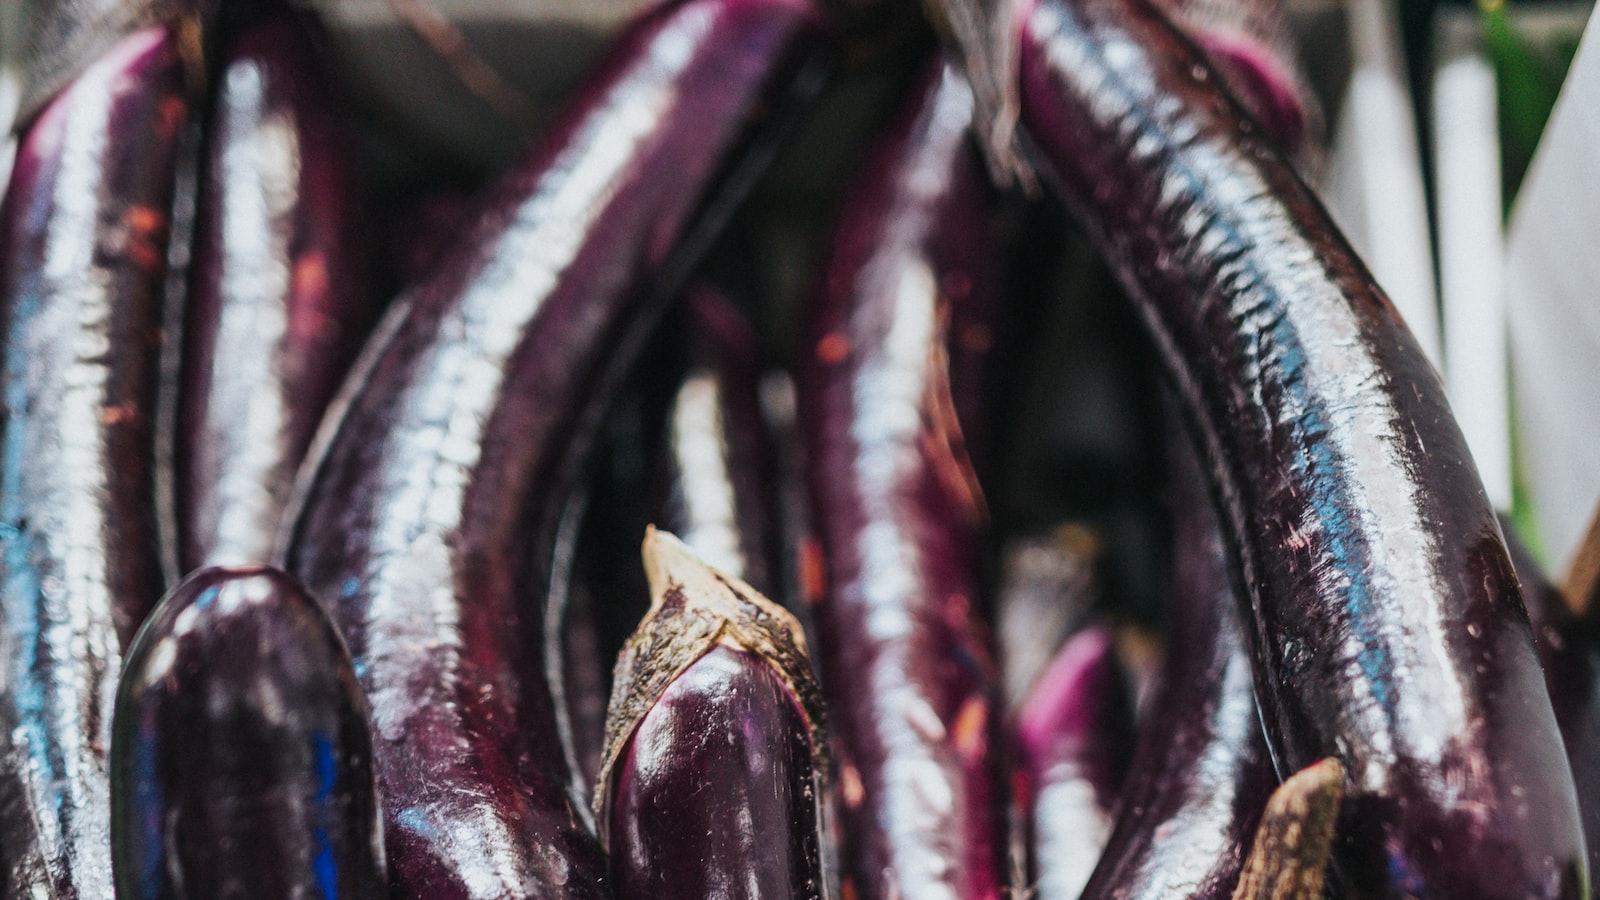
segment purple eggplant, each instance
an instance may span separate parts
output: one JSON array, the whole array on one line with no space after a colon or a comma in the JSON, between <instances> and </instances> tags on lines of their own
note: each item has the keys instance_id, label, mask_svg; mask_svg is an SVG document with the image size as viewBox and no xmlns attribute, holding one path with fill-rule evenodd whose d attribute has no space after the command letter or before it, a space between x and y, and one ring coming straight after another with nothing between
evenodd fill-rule
<instances>
[{"instance_id":1,"label":"purple eggplant","mask_svg":"<svg viewBox=\"0 0 1600 900\"><path fill-rule=\"evenodd\" d=\"M1173 18L1206 54L1234 96L1264 130L1266 136L1291 157L1314 167L1320 147L1322 124L1320 108L1298 64L1298 54L1279 0L1156 0L1163 11Z\"/></svg>"},{"instance_id":2,"label":"purple eggplant","mask_svg":"<svg viewBox=\"0 0 1600 900\"><path fill-rule=\"evenodd\" d=\"M1335 755L1350 774L1337 859L1342 884L1356 893L1462 897L1574 897L1583 887L1584 854L1577 802L1511 562L1437 375L1390 303L1305 185L1225 90L1201 53L1145 0L1033 0L1017 10L1020 120L1054 184L1114 269L1144 318L1201 440L1251 603L1249 627L1258 697L1277 766L1288 772Z\"/></svg>"},{"instance_id":3,"label":"purple eggplant","mask_svg":"<svg viewBox=\"0 0 1600 900\"><path fill-rule=\"evenodd\" d=\"M54 97L24 132L0 216L0 305L4 318L3 460L0 464L0 643L5 658L0 693L0 896L102 899L111 895L109 786L106 757L121 649L163 592L156 509L153 425L170 218L181 130L189 112L184 73L172 31L154 26L124 38Z\"/></svg>"},{"instance_id":4,"label":"purple eggplant","mask_svg":"<svg viewBox=\"0 0 1600 900\"><path fill-rule=\"evenodd\" d=\"M837 771L841 888L846 898L998 898L1006 869L995 718L998 685L987 637L977 620L976 548L984 510L951 399L949 322L991 308L999 273L998 254L985 223L993 209L980 160L966 130L973 104L967 86L951 67L936 64L919 82L913 102L872 155L843 215L809 334L798 391L821 588L816 613L818 651L830 716Z\"/></svg>"},{"instance_id":5,"label":"purple eggplant","mask_svg":"<svg viewBox=\"0 0 1600 900\"><path fill-rule=\"evenodd\" d=\"M673 400L668 416L665 446L668 494L660 522L680 537L698 556L721 571L746 582L765 595L776 596L777 556L775 465L758 393L761 370L755 334L736 307L716 289L701 285L686 297L691 365Z\"/></svg>"},{"instance_id":6,"label":"purple eggplant","mask_svg":"<svg viewBox=\"0 0 1600 900\"><path fill-rule=\"evenodd\" d=\"M1223 536L1195 454L1180 429L1171 428L1168 446L1172 458L1169 490L1173 519L1173 558L1165 654L1116 814L1114 831L1082 896L1086 900L1185 897L1194 900L1221 900L1231 895L1241 871L1244 849L1277 782L1260 723L1252 682L1251 661L1238 613L1239 596L1230 577Z\"/></svg>"},{"instance_id":7,"label":"purple eggplant","mask_svg":"<svg viewBox=\"0 0 1600 900\"><path fill-rule=\"evenodd\" d=\"M611 853L611 869L618 898L790 898L818 900L823 896L817 787L826 760L821 699L810 669L803 634L795 618L742 581L711 568L670 534L650 529L643 552L651 586L652 608L619 657L607 725L607 745L594 806Z\"/></svg>"},{"instance_id":8,"label":"purple eggplant","mask_svg":"<svg viewBox=\"0 0 1600 900\"><path fill-rule=\"evenodd\" d=\"M1117 660L1112 634L1106 625L1091 625L1070 638L1048 667L1018 713L1016 728L1023 772L1028 785L1026 797L1030 827L1030 883L1038 899L1079 898L1112 832L1114 807L1128 772L1134 737L1133 713L1127 686Z\"/></svg>"},{"instance_id":9,"label":"purple eggplant","mask_svg":"<svg viewBox=\"0 0 1600 900\"><path fill-rule=\"evenodd\" d=\"M685 264L681 242L697 240L713 185L748 183L745 161L762 124L794 94L824 36L820 10L805 0L674 0L650 11L624 33L565 121L489 197L485 211L426 281L401 298L356 368L297 490L301 500L285 545L288 568L333 609L369 699L391 887L398 894L435 897L605 896L601 849L581 810L559 735L543 646L555 534L597 420L630 348Z\"/></svg>"},{"instance_id":10,"label":"purple eggplant","mask_svg":"<svg viewBox=\"0 0 1600 900\"><path fill-rule=\"evenodd\" d=\"M1103 595L1099 570L1103 539L1091 528L1078 523L1066 523L1045 534L1028 535L1010 539L1002 553L1000 584L996 598L999 656L1003 677L1006 709L1018 711L1070 637L1080 630Z\"/></svg>"},{"instance_id":11,"label":"purple eggplant","mask_svg":"<svg viewBox=\"0 0 1600 900\"><path fill-rule=\"evenodd\" d=\"M1520 582L1534 632L1536 646L1577 789L1587 850L1591 885L1600 869L1600 646L1592 629L1575 613L1506 520L1502 522L1512 562Z\"/></svg>"},{"instance_id":12,"label":"purple eggplant","mask_svg":"<svg viewBox=\"0 0 1600 900\"><path fill-rule=\"evenodd\" d=\"M1271 794L1231 900L1315 900L1322 897L1345 786L1345 772L1337 760L1329 757L1291 776Z\"/></svg>"},{"instance_id":13,"label":"purple eggplant","mask_svg":"<svg viewBox=\"0 0 1600 900\"><path fill-rule=\"evenodd\" d=\"M365 706L348 653L322 607L281 571L254 568L206 569L185 580L157 607L128 650L117 697L111 754L113 864L119 900L202 897L257 898L377 898L387 895Z\"/></svg>"},{"instance_id":14,"label":"purple eggplant","mask_svg":"<svg viewBox=\"0 0 1600 900\"><path fill-rule=\"evenodd\" d=\"M269 559L295 473L325 409L376 312L367 291L351 165L306 33L294 18L280 14L250 28L232 46L219 76L210 124L186 317L175 479L180 568L186 572L207 565L255 563Z\"/></svg>"}]
</instances>

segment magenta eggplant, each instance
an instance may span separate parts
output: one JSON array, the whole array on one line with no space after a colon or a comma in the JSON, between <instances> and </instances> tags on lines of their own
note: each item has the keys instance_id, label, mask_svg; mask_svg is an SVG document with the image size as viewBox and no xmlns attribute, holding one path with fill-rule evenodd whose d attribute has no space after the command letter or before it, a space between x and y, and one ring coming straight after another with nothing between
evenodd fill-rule
<instances>
[{"instance_id":1,"label":"magenta eggplant","mask_svg":"<svg viewBox=\"0 0 1600 900\"><path fill-rule=\"evenodd\" d=\"M1113 832L1093 875L1081 896L1086 900L1184 897L1193 900L1223 900L1232 894L1244 863L1244 855L1276 781L1255 701L1250 655L1239 619L1239 595L1229 574L1224 538L1199 464L1184 432L1169 427L1169 499L1172 515L1173 559L1165 653L1117 812Z\"/></svg>"},{"instance_id":2,"label":"magenta eggplant","mask_svg":"<svg viewBox=\"0 0 1600 900\"><path fill-rule=\"evenodd\" d=\"M113 864L118 900L178 900L191 897L268 898L294 897L360 900L387 896L365 707L348 653L324 610L290 578L274 569L204 569L185 580L158 606L130 646L120 681L111 750Z\"/></svg>"},{"instance_id":3,"label":"magenta eggplant","mask_svg":"<svg viewBox=\"0 0 1600 900\"><path fill-rule=\"evenodd\" d=\"M445 898L605 897L600 845L581 813L558 735L543 638L554 534L615 371L630 327L641 326L682 257L673 251L771 112L781 107L823 36L819 10L804 0L682 0L656 7L627 30L556 130L493 191L471 229L423 283L400 298L351 376L323 445L298 489L299 511L285 548L288 567L333 609L368 695L392 889L399 894Z\"/></svg>"},{"instance_id":4,"label":"magenta eggplant","mask_svg":"<svg viewBox=\"0 0 1600 900\"><path fill-rule=\"evenodd\" d=\"M1509 521L1501 520L1510 555L1522 588L1547 686L1575 782L1588 855L1591 890L1600 866L1600 649L1593 631L1577 616L1525 545L1518 539Z\"/></svg>"},{"instance_id":5,"label":"magenta eggplant","mask_svg":"<svg viewBox=\"0 0 1600 900\"><path fill-rule=\"evenodd\" d=\"M842 883L848 897L985 900L1000 896L1005 867L995 716L998 688L987 637L976 619L976 545L984 511L951 400L948 330L952 306L990 309L999 275L998 250L985 224L993 210L980 159L966 132L973 104L967 86L952 68L939 64L920 80L912 102L873 153L842 216L809 332L799 380L799 407L808 471L812 523L823 572L816 607L818 653L833 731Z\"/></svg>"},{"instance_id":6,"label":"magenta eggplant","mask_svg":"<svg viewBox=\"0 0 1600 900\"><path fill-rule=\"evenodd\" d=\"M1258 699L1280 773L1335 755L1349 772L1337 864L1343 886L1355 893L1463 898L1577 896L1583 889L1584 852L1577 802L1511 562L1439 380L1394 308L1308 189L1225 91L1199 52L1144 0L1035 0L1019 11L1021 123L1063 197L1109 261L1142 313L1202 441L1251 603L1249 626Z\"/></svg>"},{"instance_id":7,"label":"magenta eggplant","mask_svg":"<svg viewBox=\"0 0 1600 900\"><path fill-rule=\"evenodd\" d=\"M367 291L352 170L307 37L297 20L281 14L250 28L232 47L220 73L211 116L186 317L175 479L180 568L186 572L207 565L257 563L269 560L296 470L327 407L376 310Z\"/></svg>"},{"instance_id":8,"label":"magenta eggplant","mask_svg":"<svg viewBox=\"0 0 1600 900\"><path fill-rule=\"evenodd\" d=\"M1135 739L1132 707L1128 688L1119 665L1110 627L1095 623L1070 638L1055 657L1019 711L1016 726L1030 824L1029 873L1032 895L1040 900L1077 900L1096 866L1112 830L1114 808L1127 775Z\"/></svg>"},{"instance_id":9,"label":"magenta eggplant","mask_svg":"<svg viewBox=\"0 0 1600 900\"><path fill-rule=\"evenodd\" d=\"M659 522L677 535L707 563L752 585L766 596L777 596L775 463L758 396L761 369L755 334L736 306L716 289L700 284L687 297L686 327L689 337L690 368L671 403L665 444L667 499Z\"/></svg>"},{"instance_id":10,"label":"magenta eggplant","mask_svg":"<svg viewBox=\"0 0 1600 900\"><path fill-rule=\"evenodd\" d=\"M644 546L652 593L652 609L619 658L607 729L607 754L596 805L608 843L617 896L623 900L666 900L670 898L787 898L817 900L824 896L817 797L822 714L800 627L793 617L738 579L710 567L668 534L651 530Z\"/></svg>"},{"instance_id":11,"label":"magenta eggplant","mask_svg":"<svg viewBox=\"0 0 1600 900\"><path fill-rule=\"evenodd\" d=\"M4 317L3 455L0 459L0 640L5 648L0 701L0 895L101 898L112 895L106 750L122 647L164 591L155 510L154 419L169 222L181 129L188 115L183 71L171 33L152 27L129 35L55 96L24 133L0 217L0 304Z\"/></svg>"}]
</instances>

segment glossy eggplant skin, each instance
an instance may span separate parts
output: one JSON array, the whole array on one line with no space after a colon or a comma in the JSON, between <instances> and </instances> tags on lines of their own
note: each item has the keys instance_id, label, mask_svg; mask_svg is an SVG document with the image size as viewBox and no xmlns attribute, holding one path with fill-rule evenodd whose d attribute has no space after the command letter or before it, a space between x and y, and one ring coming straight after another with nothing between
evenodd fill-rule
<instances>
[{"instance_id":1,"label":"glossy eggplant skin","mask_svg":"<svg viewBox=\"0 0 1600 900\"><path fill-rule=\"evenodd\" d=\"M153 427L169 220L181 128L189 112L181 65L168 30L150 27L123 39L52 100L23 135L0 217L0 308L4 315L3 461L0 465L0 642L5 667L0 686L0 896L103 897L112 895L106 750L122 648L163 592L155 500Z\"/></svg>"},{"instance_id":2,"label":"glossy eggplant skin","mask_svg":"<svg viewBox=\"0 0 1600 900\"><path fill-rule=\"evenodd\" d=\"M1463 898L1577 896L1582 889L1584 854L1577 804L1514 572L1439 379L1394 309L1309 191L1219 85L1198 51L1144 0L1035 0L1019 12L1021 121L1059 190L1110 262L1143 315L1205 449L1253 608L1248 619L1258 697L1279 772L1296 771L1328 755L1339 758L1350 775L1337 861L1342 884L1353 893Z\"/></svg>"},{"instance_id":3,"label":"glossy eggplant skin","mask_svg":"<svg viewBox=\"0 0 1600 900\"><path fill-rule=\"evenodd\" d=\"M352 167L303 23L279 13L249 28L232 45L218 77L208 134L189 295L185 310L179 424L175 453L180 568L186 572L208 565L258 563L269 560L297 468L375 313L365 269Z\"/></svg>"},{"instance_id":4,"label":"glossy eggplant skin","mask_svg":"<svg viewBox=\"0 0 1600 900\"><path fill-rule=\"evenodd\" d=\"M184 580L156 609L129 648L118 692L111 752L113 866L119 900L177 900L188 897L273 898L375 898L387 895L365 707L349 655L324 609L289 577L271 568L207 568Z\"/></svg>"},{"instance_id":5,"label":"glossy eggplant skin","mask_svg":"<svg viewBox=\"0 0 1600 900\"><path fill-rule=\"evenodd\" d=\"M1030 883L1036 898L1077 899L1094 870L1113 828L1113 812L1128 772L1135 739L1133 711L1128 688L1117 660L1110 627L1095 623L1069 638L1046 670L1018 714L1017 731L1023 772L1027 780L1030 830Z\"/></svg>"},{"instance_id":6,"label":"glossy eggplant skin","mask_svg":"<svg viewBox=\"0 0 1600 900\"><path fill-rule=\"evenodd\" d=\"M613 774L609 843L617 897L625 898L787 898L820 900L822 892L815 772L808 727L794 696L767 662L748 650L718 644L674 680L634 732L622 763Z\"/></svg>"},{"instance_id":7,"label":"glossy eggplant skin","mask_svg":"<svg viewBox=\"0 0 1600 900\"><path fill-rule=\"evenodd\" d=\"M1535 643L1576 786L1588 854L1591 891L1596 873L1600 871L1600 646L1593 631L1575 614L1557 587L1547 578L1536 559L1516 535L1509 521L1501 520L1510 555L1520 582L1534 632Z\"/></svg>"},{"instance_id":8,"label":"glossy eggplant skin","mask_svg":"<svg viewBox=\"0 0 1600 900\"><path fill-rule=\"evenodd\" d=\"M495 190L471 232L422 284L400 299L352 375L334 426L297 492L304 499L286 544L287 567L334 610L370 703L391 890L401 895L446 898L607 896L599 844L572 797L545 666L543 631L553 537L615 361L608 358L635 317L645 316L673 250L715 182L746 146L766 112L783 100L824 34L818 11L804 0L680 0L657 8L629 28L562 124Z\"/></svg>"},{"instance_id":9,"label":"glossy eggplant skin","mask_svg":"<svg viewBox=\"0 0 1600 900\"><path fill-rule=\"evenodd\" d=\"M1000 269L985 223L991 200L976 148L969 144L970 92L954 70L936 64L918 83L913 102L875 150L842 216L804 352L797 394L815 533L825 582L816 609L816 643L833 732L842 887L845 896L978 900L1000 896L1005 861L994 716L999 690L988 641L976 619L976 543L984 513L951 399L946 322L959 318L951 306L989 310Z\"/></svg>"},{"instance_id":10,"label":"glossy eggplant skin","mask_svg":"<svg viewBox=\"0 0 1600 900\"><path fill-rule=\"evenodd\" d=\"M1169 441L1173 555L1166 648L1106 849L1081 896L1086 900L1186 897L1195 900L1224 900L1232 895L1263 810L1277 782L1256 705L1249 651L1239 617L1239 593L1230 577L1223 535L1202 471L1186 434L1171 427Z\"/></svg>"},{"instance_id":11,"label":"glossy eggplant skin","mask_svg":"<svg viewBox=\"0 0 1600 900\"><path fill-rule=\"evenodd\" d=\"M659 520L664 529L678 535L699 556L719 570L744 580L768 597L777 597L776 463L763 416L758 390L762 371L755 333L738 308L722 293L709 285L697 285L685 299L690 365L668 412L664 457L667 498Z\"/></svg>"}]
</instances>

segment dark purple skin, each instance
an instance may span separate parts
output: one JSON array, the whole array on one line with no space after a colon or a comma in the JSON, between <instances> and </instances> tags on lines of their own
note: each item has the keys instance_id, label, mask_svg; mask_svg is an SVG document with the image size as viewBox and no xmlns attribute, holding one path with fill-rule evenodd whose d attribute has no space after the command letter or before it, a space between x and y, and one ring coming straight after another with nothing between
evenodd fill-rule
<instances>
[{"instance_id":1,"label":"dark purple skin","mask_svg":"<svg viewBox=\"0 0 1600 900\"><path fill-rule=\"evenodd\" d=\"M983 512L951 398L946 322L957 317L950 307L989 309L998 278L997 250L984 226L991 197L975 147L969 145L970 92L953 70L937 64L919 82L910 105L875 150L843 214L804 353L798 396L821 578L816 640L833 738L843 897L984 900L1000 896L1006 867L995 733L998 687L990 647L975 615L977 543Z\"/></svg>"},{"instance_id":2,"label":"dark purple skin","mask_svg":"<svg viewBox=\"0 0 1600 900\"><path fill-rule=\"evenodd\" d=\"M4 317L3 461L0 465L0 655L5 659L0 692L0 897L102 898L111 896L109 787L106 756L121 650L163 591L155 499L154 418L169 221L180 133L188 112L182 68L169 32L152 27L125 38L51 101L23 135L0 217L0 304Z\"/></svg>"},{"instance_id":3,"label":"dark purple skin","mask_svg":"<svg viewBox=\"0 0 1600 900\"><path fill-rule=\"evenodd\" d=\"M1186 897L1195 900L1224 900L1231 896L1269 796L1278 783L1267 748L1254 695L1250 655L1239 619L1239 594L1230 578L1223 535L1201 470L1184 432L1172 427L1168 444L1174 459L1170 484L1174 549L1166 648L1116 815L1115 827L1091 879L1081 895L1086 900Z\"/></svg>"},{"instance_id":4,"label":"dark purple skin","mask_svg":"<svg viewBox=\"0 0 1600 900\"><path fill-rule=\"evenodd\" d=\"M789 898L819 900L823 896L814 765L808 727L798 701L768 663L748 650L718 644L677 677L638 725L613 775L615 786L610 798L609 845L616 895L623 900L706 900L710 898Z\"/></svg>"},{"instance_id":5,"label":"dark purple skin","mask_svg":"<svg viewBox=\"0 0 1600 900\"><path fill-rule=\"evenodd\" d=\"M657 524L675 534L709 564L750 584L767 597L778 598L775 463L757 391L762 371L755 333L736 306L716 289L700 284L685 298L690 367L670 409L666 425L665 458L667 499Z\"/></svg>"},{"instance_id":6,"label":"dark purple skin","mask_svg":"<svg viewBox=\"0 0 1600 900\"><path fill-rule=\"evenodd\" d=\"M1128 688L1117 660L1112 633L1106 625L1091 625L1067 640L1019 710L1016 726L1022 769L1028 785L1027 799L1030 826L1029 881L1034 898L1076 900L1093 871L1114 825L1113 811L1127 774L1135 739L1132 707Z\"/></svg>"},{"instance_id":7,"label":"dark purple skin","mask_svg":"<svg viewBox=\"0 0 1600 900\"><path fill-rule=\"evenodd\" d=\"M1600 649L1593 632L1575 613L1507 521L1501 521L1510 555L1522 587L1545 679L1575 781L1588 854L1591 891L1595 874L1600 871Z\"/></svg>"},{"instance_id":8,"label":"dark purple skin","mask_svg":"<svg viewBox=\"0 0 1600 900\"><path fill-rule=\"evenodd\" d=\"M606 392L613 352L635 317L646 318L659 280L679 258L673 251L713 186L745 148L768 111L781 104L823 35L819 10L804 0L685 0L658 7L627 30L562 125L496 189L468 235L419 287L402 297L351 377L334 427L301 490L302 504L286 548L287 567L330 606L354 657L369 701L392 891L431 898L602 897L604 864L599 845L572 795L545 666L543 630L554 534Z\"/></svg>"},{"instance_id":9,"label":"dark purple skin","mask_svg":"<svg viewBox=\"0 0 1600 900\"><path fill-rule=\"evenodd\" d=\"M113 865L118 900L179 900L192 897L267 898L297 897L359 900L386 896L381 835L364 704L348 653L323 608L288 576L267 567L209 568L186 579L158 606L129 648L117 697L111 755Z\"/></svg>"},{"instance_id":10,"label":"dark purple skin","mask_svg":"<svg viewBox=\"0 0 1600 900\"><path fill-rule=\"evenodd\" d=\"M1112 265L1148 325L1201 440L1252 604L1248 622L1258 696L1279 772L1290 772L1335 755L1350 774L1336 859L1342 884L1353 893L1461 898L1578 896L1583 890L1584 846L1574 789L1516 580L1499 528L1444 397L1442 383L1389 302L1310 192L1223 89L1201 54L1144 0L1037 0L1019 11L1021 121L1069 206Z\"/></svg>"},{"instance_id":11,"label":"dark purple skin","mask_svg":"<svg viewBox=\"0 0 1600 900\"><path fill-rule=\"evenodd\" d=\"M210 121L185 325L179 424L175 455L180 565L185 573L207 565L255 563L269 560L296 472L326 408L376 313L369 294L351 164L307 35L292 16L278 15L250 28L234 43L218 77Z\"/></svg>"}]
</instances>

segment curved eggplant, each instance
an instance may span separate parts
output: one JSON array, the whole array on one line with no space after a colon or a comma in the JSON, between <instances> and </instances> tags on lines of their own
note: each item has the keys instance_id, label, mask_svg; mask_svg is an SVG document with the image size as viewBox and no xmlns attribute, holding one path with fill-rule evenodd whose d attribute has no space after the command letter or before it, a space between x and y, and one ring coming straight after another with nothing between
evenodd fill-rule
<instances>
[{"instance_id":1,"label":"curved eggplant","mask_svg":"<svg viewBox=\"0 0 1600 900\"><path fill-rule=\"evenodd\" d=\"M0 464L0 722L0 895L107 898L112 894L106 752L122 647L164 591L156 516L153 411L156 397L168 234L181 129L188 114L184 74L172 31L159 27L136 31L88 68L50 102L23 135L0 217L0 307L4 316L3 455Z\"/></svg>"},{"instance_id":2,"label":"curved eggplant","mask_svg":"<svg viewBox=\"0 0 1600 900\"><path fill-rule=\"evenodd\" d=\"M1085 900L1186 897L1195 900L1221 900L1230 896L1240 875L1245 849L1277 782L1256 707L1250 656L1238 613L1239 595L1229 574L1223 536L1198 463L1184 433L1172 427L1168 443L1174 556L1165 654L1116 815L1115 827L1094 873L1081 895Z\"/></svg>"},{"instance_id":3,"label":"curved eggplant","mask_svg":"<svg viewBox=\"0 0 1600 900\"><path fill-rule=\"evenodd\" d=\"M716 290L702 285L691 291L686 301L691 365L673 400L667 424L666 457L668 496L660 519L664 528L676 534L703 560L725 573L746 582L766 596L776 596L777 562L775 467L758 394L761 370L754 332L737 308Z\"/></svg>"},{"instance_id":4,"label":"curved eggplant","mask_svg":"<svg viewBox=\"0 0 1600 900\"><path fill-rule=\"evenodd\" d=\"M1536 646L1577 789L1588 856L1590 887L1600 871L1600 647L1593 632L1568 604L1559 589L1545 575L1537 560L1517 536L1510 522L1501 521L1510 555L1520 582L1533 629Z\"/></svg>"},{"instance_id":5,"label":"curved eggplant","mask_svg":"<svg viewBox=\"0 0 1600 900\"><path fill-rule=\"evenodd\" d=\"M257 898L315 897L363 900L387 895L365 707L348 653L323 608L287 576L269 568L211 569L186 578L157 608L129 647L117 698L111 753L113 863L119 900L202 897Z\"/></svg>"},{"instance_id":6,"label":"curved eggplant","mask_svg":"<svg viewBox=\"0 0 1600 900\"><path fill-rule=\"evenodd\" d=\"M1133 714L1128 688L1119 666L1110 629L1104 625L1092 625L1070 638L1053 660L1018 713L1016 727L1023 771L1028 784L1027 803L1030 826L1030 882L1035 898L1076 900L1081 894L1113 830L1113 810L1126 778L1135 741Z\"/></svg>"},{"instance_id":7,"label":"curved eggplant","mask_svg":"<svg viewBox=\"0 0 1600 900\"><path fill-rule=\"evenodd\" d=\"M1200 53L1144 0L1034 0L1018 11L1021 119L1065 200L1110 262L1145 319L1202 442L1251 601L1250 631L1259 701L1278 769L1286 773L1335 755L1350 775L1337 858L1342 883L1353 892L1466 898L1576 896L1583 888L1584 852L1577 802L1511 562L1440 381L1395 310L1305 185L1224 90Z\"/></svg>"},{"instance_id":8,"label":"curved eggplant","mask_svg":"<svg viewBox=\"0 0 1600 900\"><path fill-rule=\"evenodd\" d=\"M712 184L748 182L740 162L764 118L793 94L823 36L820 11L806 0L675 0L656 9L626 31L563 125L496 190L472 231L420 286L402 297L358 366L297 492L301 499L285 544L288 568L329 604L357 663L369 702L392 891L428 897L600 897L606 893L600 848L572 794L549 684L543 636L554 534L600 412L637 329L646 326L687 260L675 247L695 240Z\"/></svg>"},{"instance_id":9,"label":"curved eggplant","mask_svg":"<svg viewBox=\"0 0 1600 900\"><path fill-rule=\"evenodd\" d=\"M825 766L824 714L798 622L744 582L711 568L669 534L650 529L643 544L652 597L651 611L619 657L607 728L607 749L594 805L611 853L611 869L619 898L789 898L819 900L823 895L817 784Z\"/></svg>"},{"instance_id":10,"label":"curved eggplant","mask_svg":"<svg viewBox=\"0 0 1600 900\"><path fill-rule=\"evenodd\" d=\"M184 573L205 566L268 561L298 465L376 310L368 291L349 159L307 36L294 18L282 13L250 28L234 43L220 73L210 122L185 324L178 435L175 450L179 563Z\"/></svg>"},{"instance_id":11,"label":"curved eggplant","mask_svg":"<svg viewBox=\"0 0 1600 900\"><path fill-rule=\"evenodd\" d=\"M966 129L972 109L971 93L953 69L937 64L921 80L913 102L872 157L842 218L804 358L798 397L807 461L812 514L825 586L816 607L817 639L837 766L840 867L844 896L975 900L1000 896L1005 862L995 720L998 686L986 636L975 618L977 533L985 513L951 401L948 323L991 308L998 274L997 252L985 229L991 195Z\"/></svg>"}]
</instances>

